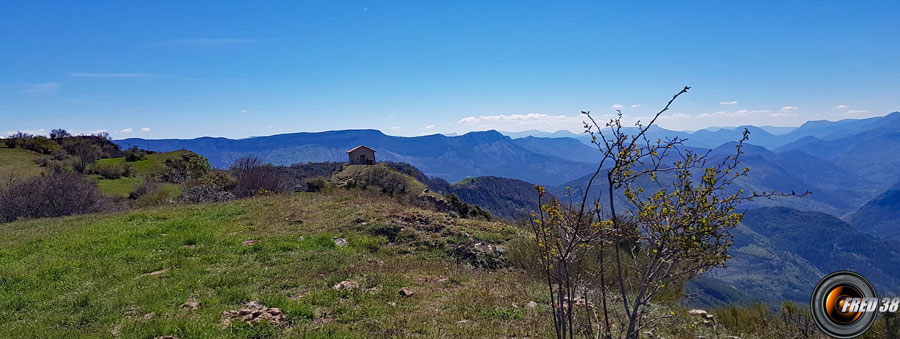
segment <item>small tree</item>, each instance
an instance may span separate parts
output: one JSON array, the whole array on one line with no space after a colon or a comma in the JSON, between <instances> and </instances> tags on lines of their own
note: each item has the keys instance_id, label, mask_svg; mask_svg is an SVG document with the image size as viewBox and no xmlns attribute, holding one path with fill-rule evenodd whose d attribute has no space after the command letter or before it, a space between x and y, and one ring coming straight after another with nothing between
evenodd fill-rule
<instances>
[{"instance_id":1,"label":"small tree","mask_svg":"<svg viewBox=\"0 0 900 339\"><path fill-rule=\"evenodd\" d=\"M88 166L92 164L98 159L99 159L102 151L101 147L92 142L86 138L67 138L63 146L69 154L77 158L73 166L76 171L82 174Z\"/></svg>"},{"instance_id":2,"label":"small tree","mask_svg":"<svg viewBox=\"0 0 900 339\"><path fill-rule=\"evenodd\" d=\"M598 124L589 112L581 112L586 116L585 129L600 152L600 163L585 187L580 204L571 199L567 206L554 199L544 204L544 187L537 186L541 210L532 214L532 231L551 294L556 332L559 338L572 337L579 329L592 336L638 338L641 329L656 320L646 318L650 303L665 286L685 281L711 268L724 265L732 238L729 232L741 220L742 214L733 212L738 203L752 199L796 194L730 192L729 187L739 178L748 174L749 169L739 167L743 144L750 135L747 130L737 145L735 154L715 164L709 162L709 152L700 154L682 147L683 139L650 140L645 133L679 96L687 92L690 87L684 87L645 125L638 122L632 132L623 127L621 110L605 124ZM621 312L609 312L606 301L607 285L604 258L607 247L613 252L614 276L617 281L617 298L622 304ZM590 190L604 178L606 200L588 201ZM597 279L602 305L602 315L593 309L589 300ZM587 325L583 330L577 327L575 311L580 304L584 306ZM589 254L599 252L599 267L582 269ZM611 322L617 322L618 333L611 332Z\"/></svg>"},{"instance_id":3,"label":"small tree","mask_svg":"<svg viewBox=\"0 0 900 339\"><path fill-rule=\"evenodd\" d=\"M50 135L50 139L59 142L63 139L66 138L71 137L71 134L69 133L64 129L52 129Z\"/></svg>"}]
</instances>

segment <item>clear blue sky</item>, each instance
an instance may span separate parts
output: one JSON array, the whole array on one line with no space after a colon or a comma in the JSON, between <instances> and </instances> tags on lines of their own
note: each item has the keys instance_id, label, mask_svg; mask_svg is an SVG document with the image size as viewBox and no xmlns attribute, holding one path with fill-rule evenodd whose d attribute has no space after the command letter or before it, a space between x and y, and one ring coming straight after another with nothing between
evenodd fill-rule
<instances>
[{"instance_id":1,"label":"clear blue sky","mask_svg":"<svg viewBox=\"0 0 900 339\"><path fill-rule=\"evenodd\" d=\"M61 127L77 132L106 130L115 138L146 135L139 130L148 127L152 138L212 136L241 137L291 132L372 127L394 135L416 135L488 129L515 130L581 130L581 109L605 115L621 105L627 117L647 117L684 84L694 87L660 123L664 127L685 130L744 124L795 126L807 120L878 116L900 109L900 2L687 1L639 2L472 1L269 2L95 1L7 1L0 4L0 131L38 131Z\"/></svg>"}]
</instances>

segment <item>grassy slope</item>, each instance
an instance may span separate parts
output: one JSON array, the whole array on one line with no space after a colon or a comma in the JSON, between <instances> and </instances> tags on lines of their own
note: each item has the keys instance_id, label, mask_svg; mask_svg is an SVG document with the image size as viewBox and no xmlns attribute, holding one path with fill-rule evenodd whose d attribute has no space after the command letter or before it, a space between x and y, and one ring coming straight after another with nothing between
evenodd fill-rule
<instances>
[{"instance_id":1,"label":"grassy slope","mask_svg":"<svg viewBox=\"0 0 900 339\"><path fill-rule=\"evenodd\" d=\"M5 179L10 175L29 176L40 174L42 169L35 162L42 155L28 150L17 148L11 149L0 143L0 178Z\"/></svg>"},{"instance_id":2,"label":"grassy slope","mask_svg":"<svg viewBox=\"0 0 900 339\"><path fill-rule=\"evenodd\" d=\"M151 337L170 334L185 337L314 336L362 337L392 335L432 337L441 336L526 336L553 331L541 305L536 309L512 308L511 303L522 305L531 300L547 302L541 286L514 270L486 271L462 265L438 251L409 248L372 235L364 228L387 223L403 213L423 213L438 221L440 215L397 204L394 200L364 192L342 190L328 193L264 197L219 204L170 207L104 215L91 215L0 224L0 324L0 337L12 337L26 333L36 337L93 336ZM221 327L222 311L230 310L251 299L284 309L288 322L278 327L267 325ZM509 227L498 223L455 220L456 226L491 240L512 236ZM363 288L350 292L332 290L331 285L346 279L358 280ZM179 310L179 305L192 297L201 302L200 310ZM429 275L449 276L448 282L424 282L419 279ZM348 247L334 247L333 236L348 238ZM405 286L417 292L411 297L398 296L398 289ZM162 269L171 270L159 276L138 276ZM243 240L259 240L254 246L243 246ZM305 296L296 301L288 297L302 292ZM301 224L285 221L299 217L305 221ZM353 222L366 219L366 226Z\"/></svg>"},{"instance_id":3,"label":"grassy slope","mask_svg":"<svg viewBox=\"0 0 900 339\"><path fill-rule=\"evenodd\" d=\"M149 175L161 172L165 169L165 160L181 156L185 151L174 151L172 152L149 154L146 159L133 162L126 162L124 157L101 159L97 161L97 165L105 164L128 165L132 166L135 175L131 177L124 177L117 179L104 179L97 175L92 176L97 180L98 187L106 193L118 197L127 197L138 186L144 182L144 178ZM176 184L164 183L159 186L165 191L170 192L170 196L175 197L180 196L180 186Z\"/></svg>"}]
</instances>

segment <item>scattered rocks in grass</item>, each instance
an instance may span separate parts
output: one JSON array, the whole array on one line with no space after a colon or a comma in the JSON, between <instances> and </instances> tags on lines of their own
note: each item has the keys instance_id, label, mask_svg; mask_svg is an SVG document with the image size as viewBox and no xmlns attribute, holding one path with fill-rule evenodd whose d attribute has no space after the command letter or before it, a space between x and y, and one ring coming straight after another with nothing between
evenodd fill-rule
<instances>
[{"instance_id":1,"label":"scattered rocks in grass","mask_svg":"<svg viewBox=\"0 0 900 339\"><path fill-rule=\"evenodd\" d=\"M189 249L195 249L199 247L199 246L195 244L190 244L192 245L184 245L180 248Z\"/></svg>"},{"instance_id":2,"label":"scattered rocks in grass","mask_svg":"<svg viewBox=\"0 0 900 339\"><path fill-rule=\"evenodd\" d=\"M145 320L149 320L153 319L156 315L155 311L150 313L146 314L142 317Z\"/></svg>"},{"instance_id":3,"label":"scattered rocks in grass","mask_svg":"<svg viewBox=\"0 0 900 339\"><path fill-rule=\"evenodd\" d=\"M525 306L525 308L530 308L528 309L534 308L538 305L537 304L535 301L529 301Z\"/></svg>"},{"instance_id":4,"label":"scattered rocks in grass","mask_svg":"<svg viewBox=\"0 0 900 339\"><path fill-rule=\"evenodd\" d=\"M191 310L195 310L200 308L200 303L197 301L193 300L189 300L184 303L180 305L180 309Z\"/></svg>"},{"instance_id":5,"label":"scattered rocks in grass","mask_svg":"<svg viewBox=\"0 0 900 339\"><path fill-rule=\"evenodd\" d=\"M334 238L334 244L339 247L343 247L347 246L348 242L345 238Z\"/></svg>"},{"instance_id":6,"label":"scattered rocks in grass","mask_svg":"<svg viewBox=\"0 0 900 339\"><path fill-rule=\"evenodd\" d=\"M576 298L570 300L574 308L586 307L592 309L594 308L594 304L590 301L586 300L582 297L574 297ZM564 308L568 308L569 302L570 299L565 299L563 302L563 306ZM556 305L556 303L553 304Z\"/></svg>"},{"instance_id":7,"label":"scattered rocks in grass","mask_svg":"<svg viewBox=\"0 0 900 339\"><path fill-rule=\"evenodd\" d=\"M399 290L399 294L402 296L407 297L411 296L415 293L412 290L406 287L404 287Z\"/></svg>"},{"instance_id":8,"label":"scattered rocks in grass","mask_svg":"<svg viewBox=\"0 0 900 339\"><path fill-rule=\"evenodd\" d=\"M150 276L159 276L164 274L170 271L171 269L169 268L165 268L160 270L142 274L136 277L138 278Z\"/></svg>"},{"instance_id":9,"label":"scattered rocks in grass","mask_svg":"<svg viewBox=\"0 0 900 339\"><path fill-rule=\"evenodd\" d=\"M356 289L360 287L359 283L351 280L345 280L334 285L332 289L339 290L346 290L350 291Z\"/></svg>"},{"instance_id":10,"label":"scattered rocks in grass","mask_svg":"<svg viewBox=\"0 0 900 339\"><path fill-rule=\"evenodd\" d=\"M305 237L301 235L298 237L299 241L304 241L305 239Z\"/></svg>"},{"instance_id":11,"label":"scattered rocks in grass","mask_svg":"<svg viewBox=\"0 0 900 339\"><path fill-rule=\"evenodd\" d=\"M266 307L263 303L256 301L251 301L244 304L242 308L237 310L224 311L223 316L221 321L223 325L227 327L234 321L240 321L251 325L262 322L268 322L274 325L278 325L285 320L285 316L280 308L272 308Z\"/></svg>"},{"instance_id":12,"label":"scattered rocks in grass","mask_svg":"<svg viewBox=\"0 0 900 339\"><path fill-rule=\"evenodd\" d=\"M247 240L242 243L245 246L252 246L258 243L258 240Z\"/></svg>"},{"instance_id":13,"label":"scattered rocks in grass","mask_svg":"<svg viewBox=\"0 0 900 339\"><path fill-rule=\"evenodd\" d=\"M164 336L160 336L153 338L156 339L178 339L180 338L176 336L166 335Z\"/></svg>"},{"instance_id":14,"label":"scattered rocks in grass","mask_svg":"<svg viewBox=\"0 0 900 339\"><path fill-rule=\"evenodd\" d=\"M387 302L387 306L388 305L392 307L396 307L397 304L394 302Z\"/></svg>"},{"instance_id":15,"label":"scattered rocks in grass","mask_svg":"<svg viewBox=\"0 0 900 339\"><path fill-rule=\"evenodd\" d=\"M299 218L286 218L286 222L287 221L290 223L297 224L301 224L305 221L303 219L298 217Z\"/></svg>"}]
</instances>

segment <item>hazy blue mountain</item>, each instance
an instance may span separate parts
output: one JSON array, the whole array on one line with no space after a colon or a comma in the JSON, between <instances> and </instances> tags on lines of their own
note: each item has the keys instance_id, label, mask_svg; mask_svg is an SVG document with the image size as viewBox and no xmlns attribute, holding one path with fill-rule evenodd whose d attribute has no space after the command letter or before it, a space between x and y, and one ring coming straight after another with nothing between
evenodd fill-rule
<instances>
[{"instance_id":1,"label":"hazy blue mountain","mask_svg":"<svg viewBox=\"0 0 900 339\"><path fill-rule=\"evenodd\" d=\"M834 123L828 123L816 124L818 130L824 129L830 132L823 137L808 136L778 148L775 152L783 152L791 150L798 150L831 162L848 171L880 183L880 188L884 189L895 182L900 181L900 114L896 112L884 117L851 121L844 124L843 130L833 130L826 127L834 127Z\"/></svg>"},{"instance_id":2,"label":"hazy blue mountain","mask_svg":"<svg viewBox=\"0 0 900 339\"><path fill-rule=\"evenodd\" d=\"M708 295L733 296L732 288L743 292L742 297L752 296L762 300L779 300L783 299L808 302L812 289L819 279L830 272L847 269L856 271L868 278L880 293L896 291L900 288L900 242L872 237L853 226L826 213L802 211L781 207L748 209L741 224L733 231L734 243L729 252L733 258L728 261L727 268L714 270L705 275L706 280L695 281L688 291ZM717 284L708 279L714 279L722 283ZM725 304L729 300L720 300Z\"/></svg>"},{"instance_id":3,"label":"hazy blue mountain","mask_svg":"<svg viewBox=\"0 0 900 339\"><path fill-rule=\"evenodd\" d=\"M381 161L394 161L412 164L430 176L437 176L453 182L471 176L496 176L521 179L536 183L557 184L578 177L589 171L594 166L588 163L572 161L550 155L537 153L518 145L510 138L495 131L475 132L453 137L436 134L416 137L399 137L386 135L376 130L344 130L316 133L295 133L235 140L223 138L167 139L159 140L127 139L115 141L121 146L128 147L135 145L157 151L187 149L206 156L215 167L226 167L237 158L254 154L266 162L281 165L311 162L346 161L346 151L358 145L365 145L376 150L376 158Z\"/></svg>"},{"instance_id":4,"label":"hazy blue mountain","mask_svg":"<svg viewBox=\"0 0 900 339\"><path fill-rule=\"evenodd\" d=\"M514 143L528 150L539 154L558 157L569 160L583 162L599 162L601 154L596 146L589 146L574 138L564 137L555 138L537 137L528 137L513 139Z\"/></svg>"},{"instance_id":5,"label":"hazy blue mountain","mask_svg":"<svg viewBox=\"0 0 900 339\"><path fill-rule=\"evenodd\" d=\"M900 118L900 112L894 112L884 116L861 119L845 119L837 121L828 121L824 120L808 121L794 130L784 135L786 137L786 141L791 142L810 136L823 140L836 139L853 135L868 130L879 128L886 124L896 123Z\"/></svg>"},{"instance_id":6,"label":"hazy blue mountain","mask_svg":"<svg viewBox=\"0 0 900 339\"><path fill-rule=\"evenodd\" d=\"M885 238L900 240L900 181L889 189L876 197L851 214L847 216L846 220L858 228L869 234Z\"/></svg>"},{"instance_id":7,"label":"hazy blue mountain","mask_svg":"<svg viewBox=\"0 0 900 339\"><path fill-rule=\"evenodd\" d=\"M826 212L839 216L854 211L877 193L878 183L855 174L832 163L799 151L776 153L760 146L745 144L741 158L741 167L751 168L748 175L738 179L731 188L731 193L741 189L747 192L768 192L773 190L788 193L792 191L799 193L810 191L811 195L802 198L790 197L784 198L760 199L746 204L745 208L775 206L785 206L798 209ZM709 166L720 164L735 153L735 143L731 142L709 150ZM593 172L581 177L548 189L561 196L567 187L572 187L576 197L580 197ZM605 176L601 175L588 195L590 200L603 196L605 201L608 189L605 183ZM671 188L672 173L661 173L658 182L664 187ZM699 153L704 153L708 151L701 148L681 147ZM657 183L641 182L646 187L656 188ZM617 200L621 201L624 197L620 195ZM675 155L669 161L677 160ZM619 204L618 208L626 208Z\"/></svg>"},{"instance_id":8,"label":"hazy blue mountain","mask_svg":"<svg viewBox=\"0 0 900 339\"><path fill-rule=\"evenodd\" d=\"M529 131L510 132L500 131L501 134L514 138L536 137L545 138L578 138L582 134L577 132L577 134L567 130L559 130L555 132L547 132L536 130L527 130Z\"/></svg>"}]
</instances>

